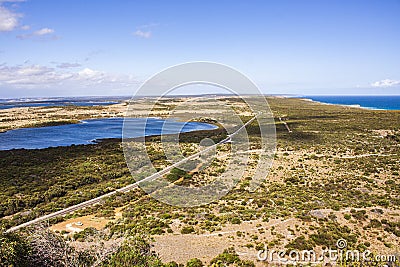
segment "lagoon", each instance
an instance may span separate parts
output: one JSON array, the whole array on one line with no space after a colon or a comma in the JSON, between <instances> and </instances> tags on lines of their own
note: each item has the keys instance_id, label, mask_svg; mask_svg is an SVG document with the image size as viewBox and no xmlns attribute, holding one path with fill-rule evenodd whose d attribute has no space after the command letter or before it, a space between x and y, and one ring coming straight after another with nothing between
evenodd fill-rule
<instances>
[{"instance_id":1,"label":"lagoon","mask_svg":"<svg viewBox=\"0 0 400 267\"><path fill-rule=\"evenodd\" d=\"M51 147L65 146L85 144L94 144L98 139L121 138L124 118L109 118L107 119L96 119L84 120L77 124L71 124L32 128L22 128L8 131L0 134L0 150L23 149L39 149ZM129 118L129 132L129 136L124 136L129 138L165 134L170 134L195 131L200 130L207 130L216 129L217 127L211 124L196 122L182 122L171 120L166 120L155 118L148 118L147 121L145 133L143 131L142 126L146 118Z\"/></svg>"}]
</instances>

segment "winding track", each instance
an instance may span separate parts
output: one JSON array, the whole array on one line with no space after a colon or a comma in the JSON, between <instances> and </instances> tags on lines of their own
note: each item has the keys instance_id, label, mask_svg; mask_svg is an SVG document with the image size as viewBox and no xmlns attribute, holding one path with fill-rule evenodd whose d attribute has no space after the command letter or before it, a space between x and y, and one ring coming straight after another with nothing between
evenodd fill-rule
<instances>
[{"instance_id":1,"label":"winding track","mask_svg":"<svg viewBox=\"0 0 400 267\"><path fill-rule=\"evenodd\" d=\"M138 187L139 184L146 181L150 181L156 179L172 170L174 168L190 160L191 160L221 144L224 144L230 141L232 137L236 135L248 125L254 121L260 114L260 112L243 125L237 130L226 138L218 143L208 147L205 149L182 160L169 166L164 169L141 180L129 185L124 187L92 199L72 206L62 210L46 215L39 217L35 219L13 227L5 231L9 233L31 225L60 216L62 216L75 211L83 208L89 206L99 203L103 199L107 197L111 196L117 193L125 193L133 189Z\"/></svg>"}]
</instances>

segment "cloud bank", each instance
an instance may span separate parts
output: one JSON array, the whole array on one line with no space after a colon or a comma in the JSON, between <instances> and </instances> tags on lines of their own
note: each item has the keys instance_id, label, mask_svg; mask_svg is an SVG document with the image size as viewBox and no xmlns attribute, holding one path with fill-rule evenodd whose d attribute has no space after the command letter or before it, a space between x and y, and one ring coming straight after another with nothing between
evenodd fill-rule
<instances>
[{"instance_id":1,"label":"cloud bank","mask_svg":"<svg viewBox=\"0 0 400 267\"><path fill-rule=\"evenodd\" d=\"M70 90L80 90L90 88L94 91L99 90L122 88L136 87L139 83L133 75L129 75L113 74L87 68L83 68L73 71L68 68L56 68L38 65L22 65L8 66L4 64L0 66L0 91L5 90L31 89L40 91L45 88L50 88L55 91L65 90L67 87ZM75 63L69 63L72 65Z\"/></svg>"},{"instance_id":2,"label":"cloud bank","mask_svg":"<svg viewBox=\"0 0 400 267\"><path fill-rule=\"evenodd\" d=\"M386 79L378 81L371 83L371 86L374 87L382 88L393 87L399 85L400 85L400 80L397 80Z\"/></svg>"}]
</instances>

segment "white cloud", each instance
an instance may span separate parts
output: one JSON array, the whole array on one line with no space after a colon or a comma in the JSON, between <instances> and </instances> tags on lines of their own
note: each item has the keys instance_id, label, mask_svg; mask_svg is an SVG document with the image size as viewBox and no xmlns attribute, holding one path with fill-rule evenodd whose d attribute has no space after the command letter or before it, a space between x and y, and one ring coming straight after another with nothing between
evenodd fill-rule
<instances>
[{"instance_id":1,"label":"white cloud","mask_svg":"<svg viewBox=\"0 0 400 267\"><path fill-rule=\"evenodd\" d=\"M152 31L151 31L154 27L158 27L160 25L157 23L148 23L150 24L146 24L138 26L135 28L137 29L133 34L138 37L147 39L152 37Z\"/></svg>"},{"instance_id":2,"label":"white cloud","mask_svg":"<svg viewBox=\"0 0 400 267\"><path fill-rule=\"evenodd\" d=\"M374 87L384 88L398 86L396 85L400 85L400 80L397 80L386 79L378 81L371 83L371 86Z\"/></svg>"},{"instance_id":3,"label":"white cloud","mask_svg":"<svg viewBox=\"0 0 400 267\"><path fill-rule=\"evenodd\" d=\"M35 89L65 87L77 89L82 88L120 88L132 86L138 84L138 82L132 75L124 75L112 74L87 68L84 68L79 71L69 71L38 65L24 65L8 66L4 64L0 66L0 88Z\"/></svg>"},{"instance_id":4,"label":"white cloud","mask_svg":"<svg viewBox=\"0 0 400 267\"><path fill-rule=\"evenodd\" d=\"M29 39L52 40L55 40L59 38L55 35L54 36L55 31L54 29L48 28L42 28L42 29L35 31L29 34L26 34L18 35L17 38L22 40Z\"/></svg>"},{"instance_id":5,"label":"white cloud","mask_svg":"<svg viewBox=\"0 0 400 267\"><path fill-rule=\"evenodd\" d=\"M83 69L76 74L78 74L77 79L85 81L91 81L96 83L100 83L104 81L106 77L106 76L103 72L90 69L91 68L85 68Z\"/></svg>"},{"instance_id":6,"label":"white cloud","mask_svg":"<svg viewBox=\"0 0 400 267\"><path fill-rule=\"evenodd\" d=\"M42 75L52 71L54 69L37 65L32 65L30 66L26 66L19 68L14 68L16 72L17 75L26 76L31 76Z\"/></svg>"},{"instance_id":7,"label":"white cloud","mask_svg":"<svg viewBox=\"0 0 400 267\"><path fill-rule=\"evenodd\" d=\"M10 6L12 7L16 7L16 3L21 2L25 2L25 0L0 0L0 32L7 32L12 31L18 29L26 31L30 29L30 25L24 25L20 26L20 18L23 17L23 14L17 13L15 12L3 3L15 3ZM39 37L43 39L42 36L49 36L45 39L58 39L58 37L52 34L54 33L54 29L48 28L43 28L28 34L17 35L17 38L22 39L37 38Z\"/></svg>"},{"instance_id":8,"label":"white cloud","mask_svg":"<svg viewBox=\"0 0 400 267\"><path fill-rule=\"evenodd\" d=\"M139 29L140 30L135 31L134 34L136 36L147 39L151 37L152 33L151 31L143 31Z\"/></svg>"},{"instance_id":9,"label":"white cloud","mask_svg":"<svg viewBox=\"0 0 400 267\"><path fill-rule=\"evenodd\" d=\"M23 16L22 15L14 12L5 7L1 5L2 2L0 2L0 28L0 32L4 32L11 31L15 29L16 29L19 24L19 18Z\"/></svg>"},{"instance_id":10,"label":"white cloud","mask_svg":"<svg viewBox=\"0 0 400 267\"><path fill-rule=\"evenodd\" d=\"M43 28L41 29L34 32L33 31L33 35L40 36L41 36L54 33L54 29L47 28Z\"/></svg>"}]
</instances>

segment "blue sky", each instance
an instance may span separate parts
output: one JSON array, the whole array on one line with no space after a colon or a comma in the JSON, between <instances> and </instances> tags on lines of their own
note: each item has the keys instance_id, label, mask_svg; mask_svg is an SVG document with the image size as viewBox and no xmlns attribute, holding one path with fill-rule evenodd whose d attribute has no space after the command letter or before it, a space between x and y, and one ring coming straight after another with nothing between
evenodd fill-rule
<instances>
[{"instance_id":1,"label":"blue sky","mask_svg":"<svg viewBox=\"0 0 400 267\"><path fill-rule=\"evenodd\" d=\"M44 96L99 95L132 95L140 84L152 75L169 66L190 61L211 61L229 65L244 73L254 81L264 93L301 94L400 94L400 1L391 0L327 1L186 1L61 0L0 0L0 98Z\"/></svg>"}]
</instances>

